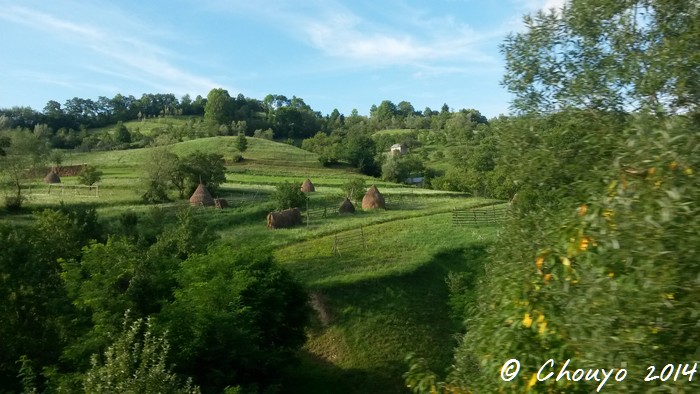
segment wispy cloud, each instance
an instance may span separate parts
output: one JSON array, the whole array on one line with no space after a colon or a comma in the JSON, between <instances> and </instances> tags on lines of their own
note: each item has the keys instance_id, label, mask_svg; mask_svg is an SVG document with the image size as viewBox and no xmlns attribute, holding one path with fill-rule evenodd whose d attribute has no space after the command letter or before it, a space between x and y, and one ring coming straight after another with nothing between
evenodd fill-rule
<instances>
[{"instance_id":1,"label":"wispy cloud","mask_svg":"<svg viewBox=\"0 0 700 394\"><path fill-rule=\"evenodd\" d=\"M179 94L190 92L205 92L218 85L208 78L197 75L177 67L171 60L176 56L160 46L130 35L126 29L120 29L116 26L102 25L98 26L82 22L78 23L70 18L17 5L5 5L0 17L8 21L48 33L51 38L69 42L73 45L89 51L92 62L88 66L119 77L126 80L138 81L161 90Z\"/></svg>"},{"instance_id":2,"label":"wispy cloud","mask_svg":"<svg viewBox=\"0 0 700 394\"><path fill-rule=\"evenodd\" d=\"M482 48L486 42L495 38L494 32L478 32L466 24L458 22L449 16L435 17L427 17L409 7L401 12L402 19L401 23L391 23L386 20L377 20L378 15L361 15L336 0L305 2L306 7L291 7L282 2L271 1L264 7L250 7L240 3L227 7L230 12L257 14L273 22L276 27L284 30L286 34L293 37L326 56L362 67L378 67L402 65L418 67L426 67L440 63L451 62L462 64L496 64L498 60ZM410 10L417 12L412 16L404 12ZM225 3L216 3L216 7L226 7Z\"/></svg>"}]
</instances>

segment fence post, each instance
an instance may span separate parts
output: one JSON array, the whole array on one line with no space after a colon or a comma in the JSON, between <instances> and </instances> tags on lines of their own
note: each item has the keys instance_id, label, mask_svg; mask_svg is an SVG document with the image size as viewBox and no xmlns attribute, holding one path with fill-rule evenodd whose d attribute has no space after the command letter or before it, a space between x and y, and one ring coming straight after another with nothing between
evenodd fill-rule
<instances>
[{"instance_id":1,"label":"fence post","mask_svg":"<svg viewBox=\"0 0 700 394\"><path fill-rule=\"evenodd\" d=\"M306 217L307 223L307 227L308 229L310 220L309 207L309 200L307 197L306 202L306 213L307 219Z\"/></svg>"}]
</instances>

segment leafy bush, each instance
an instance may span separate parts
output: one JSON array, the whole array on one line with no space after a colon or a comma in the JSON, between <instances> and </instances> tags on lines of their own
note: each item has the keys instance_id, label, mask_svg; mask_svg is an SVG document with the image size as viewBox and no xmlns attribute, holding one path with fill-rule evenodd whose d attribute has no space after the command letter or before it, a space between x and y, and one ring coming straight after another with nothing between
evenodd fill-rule
<instances>
[{"instance_id":1,"label":"leafy bush","mask_svg":"<svg viewBox=\"0 0 700 394\"><path fill-rule=\"evenodd\" d=\"M301 191L299 184L286 182L277 185L276 189L273 193L273 198L276 204L278 210L282 210L290 208L295 208L305 209L307 200L308 197Z\"/></svg>"},{"instance_id":2,"label":"leafy bush","mask_svg":"<svg viewBox=\"0 0 700 394\"><path fill-rule=\"evenodd\" d=\"M420 158L414 155L402 155L388 154L382 167L382 179L389 181L401 183L411 176L422 176L425 169L424 165Z\"/></svg>"},{"instance_id":3,"label":"leafy bush","mask_svg":"<svg viewBox=\"0 0 700 394\"><path fill-rule=\"evenodd\" d=\"M104 352L103 363L96 354L91 359L91 368L86 374L83 386L86 393L112 393L149 394L163 393L174 394L195 394L200 392L199 387L192 386L190 378L183 384L178 377L167 367L166 362L170 347L165 337L154 335L150 319L145 322L141 319L137 319L129 328L125 317L123 331L116 341Z\"/></svg>"},{"instance_id":4,"label":"leafy bush","mask_svg":"<svg viewBox=\"0 0 700 394\"><path fill-rule=\"evenodd\" d=\"M94 166L88 165L82 169L79 175L79 181L81 184L91 186L95 183L100 181L103 173L95 168Z\"/></svg>"},{"instance_id":5,"label":"leafy bush","mask_svg":"<svg viewBox=\"0 0 700 394\"><path fill-rule=\"evenodd\" d=\"M345 196L356 202L361 200L364 196L367 189L365 179L360 177L356 177L349 180L341 186Z\"/></svg>"},{"instance_id":6,"label":"leafy bush","mask_svg":"<svg viewBox=\"0 0 700 394\"><path fill-rule=\"evenodd\" d=\"M271 256L258 250L233 249L226 245L219 245L203 255L194 255L183 262L177 276L179 287L175 292L175 300L165 307L160 319L168 331L173 348L173 357L179 371L190 376L205 390L220 392L227 386L258 384L263 387L272 384L278 376L278 371L295 359L295 354L305 341L305 327L309 318L308 296L302 287L286 272L280 269L273 261Z\"/></svg>"},{"instance_id":7,"label":"leafy bush","mask_svg":"<svg viewBox=\"0 0 700 394\"><path fill-rule=\"evenodd\" d=\"M238 137L236 141L236 148L241 152L245 152L247 149L247 139L244 133L243 132L239 132Z\"/></svg>"}]
</instances>

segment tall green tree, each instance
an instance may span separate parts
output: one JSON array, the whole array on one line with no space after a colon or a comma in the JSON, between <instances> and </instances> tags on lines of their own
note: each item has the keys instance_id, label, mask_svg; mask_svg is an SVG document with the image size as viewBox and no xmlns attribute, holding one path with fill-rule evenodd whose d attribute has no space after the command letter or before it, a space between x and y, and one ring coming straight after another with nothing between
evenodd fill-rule
<instances>
[{"instance_id":1,"label":"tall green tree","mask_svg":"<svg viewBox=\"0 0 700 394\"><path fill-rule=\"evenodd\" d=\"M224 124L228 125L232 120L233 112L235 109L233 105L233 100L227 90L220 88L213 89L208 93L204 110L204 115L205 121L218 128L220 125Z\"/></svg>"},{"instance_id":2,"label":"tall green tree","mask_svg":"<svg viewBox=\"0 0 700 394\"><path fill-rule=\"evenodd\" d=\"M100 181L103 173L95 167L90 165L86 165L83 169L79 175L79 179L80 183L84 185L91 186Z\"/></svg>"},{"instance_id":3,"label":"tall green tree","mask_svg":"<svg viewBox=\"0 0 700 394\"><path fill-rule=\"evenodd\" d=\"M683 359L695 359L700 338L696 329L700 270L698 251L700 180L695 172L700 164L697 130L700 126L698 78L698 34L700 30L700 5L694 1L631 1L596 0L570 2L561 10L526 17L526 31L509 36L503 47L507 62L504 83L515 95L514 108L525 116L510 124L500 125L501 153L512 165L499 160L496 167L514 170L507 174L517 185L513 216L493 249L475 301L466 317L466 331L455 353L454 366L446 380L426 371L416 359L406 378L416 392L445 391L455 387L470 391L547 392L593 392L601 386L601 381L560 379L538 380L538 369L550 359L555 360L554 375L568 358L570 368L625 368L628 375L620 382L609 379L603 389L618 391L697 392L698 382L687 377L694 363L685 368L684 379L657 379L645 382L646 366L658 366L651 376L659 376L659 367L674 363L674 372ZM518 359L522 365L515 379L506 383L499 375L505 360Z\"/></svg>"},{"instance_id":4,"label":"tall green tree","mask_svg":"<svg viewBox=\"0 0 700 394\"><path fill-rule=\"evenodd\" d=\"M145 202L155 203L169 201L168 192L172 184L179 188L181 197L184 197L185 188L184 179L180 174L180 162L178 156L170 152L164 147L150 149L149 155L144 162L143 170L145 175L143 182L145 190L141 197Z\"/></svg>"},{"instance_id":5,"label":"tall green tree","mask_svg":"<svg viewBox=\"0 0 700 394\"><path fill-rule=\"evenodd\" d=\"M561 108L571 107L612 111L626 111L647 108L653 111L675 112L681 110L696 109L700 103L700 71L697 66L700 61L700 43L698 39L700 6L694 0L664 1L659 0L618 2L605 0L571 2L560 12L542 12L524 18L526 31L509 36L502 48L507 61L504 83L516 96L513 106L517 110L525 112L538 111L550 112Z\"/></svg>"},{"instance_id":6,"label":"tall green tree","mask_svg":"<svg viewBox=\"0 0 700 394\"><path fill-rule=\"evenodd\" d=\"M15 192L14 196L5 198L7 205L16 208L21 207L24 199L22 192L22 183L30 178L32 173L42 168L49 154L49 149L47 144L39 140L35 135L28 131L17 130L9 133L9 146L4 149L4 155L0 155L0 171L13 186ZM7 144L7 139L5 139L5 144Z\"/></svg>"},{"instance_id":7,"label":"tall green tree","mask_svg":"<svg viewBox=\"0 0 700 394\"><path fill-rule=\"evenodd\" d=\"M239 131L236 143L236 147L240 153L245 152L247 149L247 139L244 133L244 132Z\"/></svg>"},{"instance_id":8,"label":"tall green tree","mask_svg":"<svg viewBox=\"0 0 700 394\"><path fill-rule=\"evenodd\" d=\"M376 176L380 175L381 169L375 157L377 153L374 140L370 136L358 131L349 133L345 148L345 158L351 165L357 168L363 173L367 175Z\"/></svg>"}]
</instances>

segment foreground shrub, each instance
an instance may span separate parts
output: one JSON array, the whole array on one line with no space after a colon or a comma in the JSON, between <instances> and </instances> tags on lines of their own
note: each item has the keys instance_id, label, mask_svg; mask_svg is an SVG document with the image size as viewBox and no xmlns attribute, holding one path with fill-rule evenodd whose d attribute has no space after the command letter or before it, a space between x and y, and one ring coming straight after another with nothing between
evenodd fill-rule
<instances>
[{"instance_id":1,"label":"foreground shrub","mask_svg":"<svg viewBox=\"0 0 700 394\"><path fill-rule=\"evenodd\" d=\"M294 361L296 352L305 342L305 326L309 317L306 291L286 272L279 268L268 254L255 250L235 250L223 244L212 249L206 254L192 256L183 262L177 277L178 285L173 302L165 306L160 318L168 332L173 348L173 357L178 371L193 378L205 390L220 392L227 386L268 386L274 383L281 369Z\"/></svg>"},{"instance_id":2,"label":"foreground shrub","mask_svg":"<svg viewBox=\"0 0 700 394\"><path fill-rule=\"evenodd\" d=\"M172 373L166 362L170 347L166 339L161 336L157 336L152 333L150 320L145 322L141 319L137 320L129 327L125 318L123 332L111 346L104 353L102 362L97 355L93 355L91 362L92 367L86 374L83 386L85 393L105 393L150 394L162 393L173 394L194 394L200 392L198 387L193 387L189 379L183 384L176 374Z\"/></svg>"}]
</instances>

